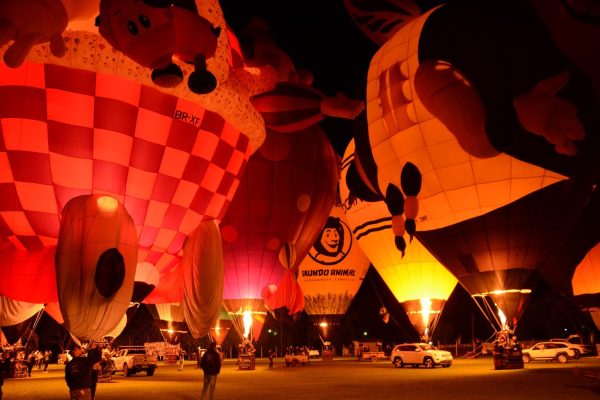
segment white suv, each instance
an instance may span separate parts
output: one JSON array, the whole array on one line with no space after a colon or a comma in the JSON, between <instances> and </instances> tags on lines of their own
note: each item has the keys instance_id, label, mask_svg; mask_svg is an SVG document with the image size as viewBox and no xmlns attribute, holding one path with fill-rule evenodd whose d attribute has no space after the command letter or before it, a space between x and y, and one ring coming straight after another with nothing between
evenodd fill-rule
<instances>
[{"instance_id":1,"label":"white suv","mask_svg":"<svg viewBox=\"0 0 600 400\"><path fill-rule=\"evenodd\" d=\"M592 346L583 344L581 338L577 335L572 335L567 338L562 339L558 338L554 339L550 339L551 342L564 343L569 347L575 349L575 359L579 359L581 355L587 355L593 353L594 350Z\"/></svg>"},{"instance_id":2,"label":"white suv","mask_svg":"<svg viewBox=\"0 0 600 400\"><path fill-rule=\"evenodd\" d=\"M548 341L549 342L541 342L537 343L530 348L522 350L523 363L529 363L530 361L543 360L555 360L561 363L565 363L570 359L575 357L575 350L564 343Z\"/></svg>"},{"instance_id":3,"label":"white suv","mask_svg":"<svg viewBox=\"0 0 600 400\"><path fill-rule=\"evenodd\" d=\"M443 367L450 367L453 360L452 354L448 351L440 350L426 343L408 343L406 344L397 345L391 352L391 359L396 368L401 368L405 365L409 365L416 367L423 365L427 368L432 368L439 364Z\"/></svg>"}]
</instances>

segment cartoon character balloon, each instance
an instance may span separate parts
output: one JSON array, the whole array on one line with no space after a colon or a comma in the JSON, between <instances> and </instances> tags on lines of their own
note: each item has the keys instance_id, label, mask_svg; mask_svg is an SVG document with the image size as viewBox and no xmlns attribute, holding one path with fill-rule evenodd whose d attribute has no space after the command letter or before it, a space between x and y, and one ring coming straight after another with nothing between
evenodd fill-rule
<instances>
[{"instance_id":1,"label":"cartoon character balloon","mask_svg":"<svg viewBox=\"0 0 600 400\"><path fill-rule=\"evenodd\" d=\"M100 14L97 21L100 34L116 49L122 52L142 66L152 68L152 79L155 84L166 87L176 86L183 78L183 73L180 67L172 61L174 57L188 64L193 64L195 69L188 78L188 86L192 92L200 94L208 93L216 89L217 79L207 68L206 60L214 56L217 46L217 40L222 28L214 26L205 18L199 15L195 0L167 2L143 1L100 0Z\"/></svg>"},{"instance_id":2,"label":"cartoon character balloon","mask_svg":"<svg viewBox=\"0 0 600 400\"><path fill-rule=\"evenodd\" d=\"M0 268L2 275L0 292L13 299L41 304L59 301L67 329L74 329L86 321L94 326L78 329L77 335L86 338L100 337L120 321L123 309L107 317L115 324L86 316L74 308L86 305L76 293L83 288L107 293L105 306L110 307L120 289L129 292L121 307L129 303L135 269L119 242L138 253L133 263L150 263L158 272L154 290L144 302L183 302L183 271L179 265L184 252L184 242L203 222L221 219L233 197L248 158L263 142L265 134L264 122L250 101L250 96L273 87L275 78L272 68L246 67L234 36L228 31L218 1L196 2L200 14L205 15L211 8L210 23L223 28L207 65L220 83L210 94L199 96L182 84L169 88L158 87L150 78L150 70L117 51L99 34L93 23L93 15L82 21L71 20L65 31L52 27L46 29L62 36L67 50L62 58L46 43L32 45L20 36L0 50L7 62L0 62ZM103 214L102 207L118 210L122 220L131 219L125 226L105 218L104 229L115 234L116 242L102 248L85 234L75 235L65 221L72 221L75 225L89 216L85 207L69 207L70 202L80 196L105 200L94 213ZM30 12L36 19L51 2L26 2L31 9L21 7L17 1L2 1L3 13L2 27L17 26L24 35L35 28L31 25L23 26L23 12ZM66 275L61 273L57 284L54 261L57 249L61 249L60 270L78 269L86 279L70 288L62 283ZM84 254L104 254L114 247L113 268L103 268L103 263L81 258L81 263L69 255L74 248ZM103 281L96 278L120 272L118 252L125 258L125 277L119 289L110 279ZM69 18L82 14L79 6L63 0ZM97 302L87 304L90 312L101 315ZM181 65L186 75L191 66ZM195 241L197 247L192 252L206 244Z\"/></svg>"},{"instance_id":3,"label":"cartoon character balloon","mask_svg":"<svg viewBox=\"0 0 600 400\"><path fill-rule=\"evenodd\" d=\"M409 20L386 42L372 59L367 85L367 110L368 130L356 136L355 176L360 177L366 193L373 198L390 200L390 185L397 185L398 178L409 163L417 168L422 177L418 198L417 236L473 295L486 297L497 316L497 305L511 310L507 319L513 323L517 321L528 295L552 253L570 233L584 207L597 207L597 202L588 202L597 176L598 163L592 155L598 148L597 96L593 93L597 77L579 65L582 45L569 34L574 50L565 50L565 39L557 39L560 24L546 15L540 2L507 2L450 2ZM466 35L456 26L470 26L477 35ZM410 196L403 189L399 196L397 189L391 192L397 200ZM505 29L507 20L514 21L518 29ZM570 176L576 184L556 183ZM574 52L575 64L568 61L569 51ZM560 6L557 0L549 7L554 11ZM486 52L485 63L480 63L482 51ZM597 27L577 31L598 32ZM397 216L402 207L396 200ZM540 123L550 130L539 130Z\"/></svg>"},{"instance_id":4,"label":"cartoon character balloon","mask_svg":"<svg viewBox=\"0 0 600 400\"><path fill-rule=\"evenodd\" d=\"M331 210L328 218L319 235L298 269L298 282L304 294L304 310L317 325L326 322L329 326L336 325L344 315L362 284L370 264L369 260L361 249L353 235L345 214L340 204L336 204Z\"/></svg>"},{"instance_id":5,"label":"cartoon character balloon","mask_svg":"<svg viewBox=\"0 0 600 400\"><path fill-rule=\"evenodd\" d=\"M396 249L395 242L395 217L390 215L388 208L384 202L368 202L359 200L349 189L346 182L349 169L354 157L354 143L352 140L345 151L340 184L340 195L349 224L357 242L369 258L377 271L403 308L421 340L429 341L434 332L446 302L457 284L457 279L415 238L407 244L404 256ZM382 318L389 318L389 314L385 308L381 313Z\"/></svg>"}]
</instances>

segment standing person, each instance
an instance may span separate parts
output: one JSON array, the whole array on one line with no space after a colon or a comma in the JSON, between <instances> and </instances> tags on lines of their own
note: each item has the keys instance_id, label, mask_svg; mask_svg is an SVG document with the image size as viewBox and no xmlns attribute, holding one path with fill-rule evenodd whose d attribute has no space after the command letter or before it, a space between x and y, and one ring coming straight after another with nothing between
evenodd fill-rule
<instances>
[{"instance_id":1,"label":"standing person","mask_svg":"<svg viewBox=\"0 0 600 400\"><path fill-rule=\"evenodd\" d=\"M221 364L220 354L216 350L216 343L211 341L209 348L202 357L201 362L201 367L204 373L204 383L201 398L201 400L205 399L207 392L209 392L208 399L210 400L214 400L214 394L217 377L220 372Z\"/></svg>"},{"instance_id":2,"label":"standing person","mask_svg":"<svg viewBox=\"0 0 600 400\"><path fill-rule=\"evenodd\" d=\"M197 351L197 358L196 369L200 369L201 368L201 364L202 354L199 348Z\"/></svg>"},{"instance_id":3,"label":"standing person","mask_svg":"<svg viewBox=\"0 0 600 400\"><path fill-rule=\"evenodd\" d=\"M71 351L73 358L65 366L65 379L70 391L70 400L91 400L92 372L93 365L100 360L101 354L96 349L93 343L86 358L83 353L83 349L79 345L75 345Z\"/></svg>"},{"instance_id":4,"label":"standing person","mask_svg":"<svg viewBox=\"0 0 600 400\"><path fill-rule=\"evenodd\" d=\"M91 396L91 400L95 400L95 394L99 377L102 373L101 361L97 361L99 362L94 363L92 367L91 376L91 384L90 388Z\"/></svg>"},{"instance_id":5,"label":"standing person","mask_svg":"<svg viewBox=\"0 0 600 400\"><path fill-rule=\"evenodd\" d=\"M44 359L44 353L41 351L37 351L36 354L36 366L38 370L41 370Z\"/></svg>"},{"instance_id":6,"label":"standing person","mask_svg":"<svg viewBox=\"0 0 600 400\"><path fill-rule=\"evenodd\" d=\"M184 363L184 354L183 350L180 350L178 356L178 371L183 371Z\"/></svg>"},{"instance_id":7,"label":"standing person","mask_svg":"<svg viewBox=\"0 0 600 400\"><path fill-rule=\"evenodd\" d=\"M3 354L1 347L0 349L0 400L1 400L3 395L2 388L4 381L4 377L5 371L9 370L8 365L9 361L8 360L5 356L4 352Z\"/></svg>"},{"instance_id":8,"label":"standing person","mask_svg":"<svg viewBox=\"0 0 600 400\"><path fill-rule=\"evenodd\" d=\"M27 367L27 371L28 377L31 377L31 373L34 366L35 360L35 353L33 350L27 357L27 362L26 360Z\"/></svg>"},{"instance_id":9,"label":"standing person","mask_svg":"<svg viewBox=\"0 0 600 400\"><path fill-rule=\"evenodd\" d=\"M272 349L270 349L268 354L269 362L269 369L273 368L275 353Z\"/></svg>"},{"instance_id":10,"label":"standing person","mask_svg":"<svg viewBox=\"0 0 600 400\"><path fill-rule=\"evenodd\" d=\"M46 350L44 353L44 372L47 372L48 364L49 366L50 358L52 353L50 350Z\"/></svg>"}]
</instances>

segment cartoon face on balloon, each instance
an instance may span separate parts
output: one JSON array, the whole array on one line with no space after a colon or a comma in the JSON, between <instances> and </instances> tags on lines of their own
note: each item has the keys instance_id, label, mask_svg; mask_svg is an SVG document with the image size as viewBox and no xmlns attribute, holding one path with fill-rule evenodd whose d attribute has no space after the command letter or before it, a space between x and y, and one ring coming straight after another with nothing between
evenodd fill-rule
<instances>
[{"instance_id":1,"label":"cartoon face on balloon","mask_svg":"<svg viewBox=\"0 0 600 400\"><path fill-rule=\"evenodd\" d=\"M320 243L323 247L327 253L331 253L334 254L338 252L338 248L340 243L340 235L344 235L340 228L336 227L328 227L323 230Z\"/></svg>"},{"instance_id":2,"label":"cartoon face on balloon","mask_svg":"<svg viewBox=\"0 0 600 400\"><path fill-rule=\"evenodd\" d=\"M116 49L121 51L141 65L153 68L160 68L171 62L171 58L175 51L175 35L172 17L169 9L150 7L138 1L131 0L127 1L109 1L101 1L99 23L99 30L101 35Z\"/></svg>"},{"instance_id":3,"label":"cartoon face on balloon","mask_svg":"<svg viewBox=\"0 0 600 400\"><path fill-rule=\"evenodd\" d=\"M309 252L309 257L318 262L325 265L329 265L340 261L348 254L349 248L349 242L345 241L345 229L349 229L341 222L340 218L330 216L322 230L320 235Z\"/></svg>"},{"instance_id":4,"label":"cartoon face on balloon","mask_svg":"<svg viewBox=\"0 0 600 400\"><path fill-rule=\"evenodd\" d=\"M193 64L196 70L189 75L188 84L191 91L198 94L208 93L215 89L217 84L216 77L206 68L206 60L214 56L217 46L217 40L221 29L212 25L208 20L198 14L194 1L178 2L177 7L166 2L155 2L135 0L100 0L100 14L96 23L100 33L116 50L120 51L139 64L153 69L152 80L156 85L164 87L174 87L183 80L183 73L180 67L173 62L173 56L186 63ZM178 3L186 3L183 7Z\"/></svg>"}]
</instances>

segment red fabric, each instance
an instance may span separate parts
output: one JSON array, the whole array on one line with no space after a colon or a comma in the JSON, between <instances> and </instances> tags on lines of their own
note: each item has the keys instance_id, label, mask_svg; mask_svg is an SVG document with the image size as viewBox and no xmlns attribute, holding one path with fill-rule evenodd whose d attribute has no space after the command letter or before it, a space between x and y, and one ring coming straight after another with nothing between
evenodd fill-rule
<instances>
[{"instance_id":1,"label":"red fabric","mask_svg":"<svg viewBox=\"0 0 600 400\"><path fill-rule=\"evenodd\" d=\"M223 246L225 270L224 299L262 299L261 291L266 285L279 283L286 270L279 260L280 248L290 242L296 249L296 264L305 256L327 218L335 197L338 174L336 155L327 138L319 127L315 126L300 132L285 135L268 130L265 148L280 147L289 150L275 160L267 158L260 148L251 158L237 194L221 224L221 230L227 232L223 236Z\"/></svg>"},{"instance_id":2,"label":"red fabric","mask_svg":"<svg viewBox=\"0 0 600 400\"><path fill-rule=\"evenodd\" d=\"M43 65L28 62L15 70L0 63L0 241L9 242L17 248L33 252L56 245L60 213L66 202L78 195L94 193L107 193L119 200L133 218L139 235L139 262L147 261L157 266L162 278L178 263L185 236L203 219L221 219L233 197L250 153L248 138L220 116L196 104L121 78L53 65ZM28 285L26 280L22 280L5 295L24 301L43 300ZM0 273L5 277L15 273L0 263ZM50 293L45 302L57 299ZM46 280L49 287L55 284L50 280Z\"/></svg>"},{"instance_id":3,"label":"red fabric","mask_svg":"<svg viewBox=\"0 0 600 400\"><path fill-rule=\"evenodd\" d=\"M269 309L273 310L284 307L288 309L290 315L292 315L303 310L304 306L304 295L302 289L296 280L292 272L288 271L283 277L277 286L276 290L265 299L265 304Z\"/></svg>"}]
</instances>

